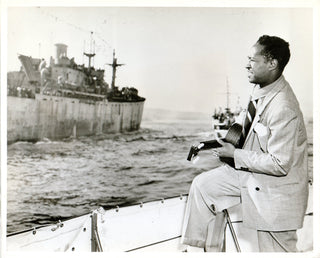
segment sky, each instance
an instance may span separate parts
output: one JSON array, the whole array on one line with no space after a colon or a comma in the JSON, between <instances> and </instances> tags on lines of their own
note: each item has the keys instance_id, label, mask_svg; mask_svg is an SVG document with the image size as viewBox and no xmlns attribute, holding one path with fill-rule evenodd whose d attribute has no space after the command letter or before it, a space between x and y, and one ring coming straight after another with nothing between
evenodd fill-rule
<instances>
[{"instance_id":1,"label":"sky","mask_svg":"<svg viewBox=\"0 0 320 258\"><path fill-rule=\"evenodd\" d=\"M74 57L76 62L88 64L82 53L90 50L91 31L96 53L94 61L95 67L105 69L105 79L110 85L111 79L111 67L106 64L112 62L112 52L114 48L119 63L125 63L117 71L116 85L123 87L127 86L137 88L140 95L146 98L145 108L157 108L181 111L211 113L219 107L225 108L227 103L227 84L229 87L231 108L235 108L239 103L242 108L246 106L253 85L248 82L245 66L250 49L260 36L264 34L281 37L290 43L291 58L284 72L285 77L291 85L296 94L305 117L313 113L313 14L311 8L253 8L209 7L45 7L33 7L8 7L7 66L8 71L19 70L20 64L17 58L17 53L35 57L44 57L48 62L50 57L55 55L54 43L64 43L68 45L68 58Z\"/></svg>"}]
</instances>

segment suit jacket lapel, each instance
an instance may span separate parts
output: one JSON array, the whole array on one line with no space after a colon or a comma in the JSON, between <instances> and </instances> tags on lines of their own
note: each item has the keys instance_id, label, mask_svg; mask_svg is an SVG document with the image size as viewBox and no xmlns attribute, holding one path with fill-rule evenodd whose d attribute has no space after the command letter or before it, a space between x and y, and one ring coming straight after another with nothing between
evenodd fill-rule
<instances>
[{"instance_id":1,"label":"suit jacket lapel","mask_svg":"<svg viewBox=\"0 0 320 258\"><path fill-rule=\"evenodd\" d=\"M282 77L279 81L277 85L268 93L263 101L264 102L257 107L256 114L249 131L244 143L245 146L247 142L250 137L251 134L255 125L259 122L261 117L267 106L271 101L278 93L281 90L286 86L284 78Z\"/></svg>"}]
</instances>

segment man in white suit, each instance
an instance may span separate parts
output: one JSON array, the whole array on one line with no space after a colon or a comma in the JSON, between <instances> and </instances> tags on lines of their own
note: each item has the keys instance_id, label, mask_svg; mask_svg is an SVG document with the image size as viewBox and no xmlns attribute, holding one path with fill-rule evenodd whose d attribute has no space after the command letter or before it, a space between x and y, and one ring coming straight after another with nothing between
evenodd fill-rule
<instances>
[{"instance_id":1,"label":"man in white suit","mask_svg":"<svg viewBox=\"0 0 320 258\"><path fill-rule=\"evenodd\" d=\"M199 175L194 179L190 189L182 236L182 242L187 245L204 248L207 235L207 228L215 213L235 205L241 202L244 226L257 230L259 248L261 252L295 252L297 240L296 230L302 227L304 215L307 207L308 191L307 152L307 136L302 114L297 100L289 84L282 74L284 69L290 58L289 44L281 38L263 35L252 48L247 66L249 82L255 84L250 100L254 104L253 113L251 113L249 104L243 123L245 138L242 149L236 148L231 144L221 141L222 147L213 150L215 156L234 158L235 168L225 164L219 167ZM250 122L250 112L252 117Z\"/></svg>"}]
</instances>

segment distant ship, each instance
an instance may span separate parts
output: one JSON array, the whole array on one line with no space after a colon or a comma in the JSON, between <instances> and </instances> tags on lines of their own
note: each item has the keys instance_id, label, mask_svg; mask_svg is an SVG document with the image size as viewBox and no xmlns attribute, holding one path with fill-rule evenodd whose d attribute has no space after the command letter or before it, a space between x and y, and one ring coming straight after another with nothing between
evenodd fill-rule
<instances>
[{"instance_id":1,"label":"distant ship","mask_svg":"<svg viewBox=\"0 0 320 258\"><path fill-rule=\"evenodd\" d=\"M239 98L238 96L238 101L236 109L232 111L230 107L230 99L229 101L230 95L228 79L227 77L226 82L227 90L226 94L227 98L227 105L224 111L222 108L218 108L220 109L218 110L215 109L213 116L212 114L212 128L216 131L223 134L223 136L232 125L235 122L237 115L238 117L241 111L241 108L239 104Z\"/></svg>"},{"instance_id":2,"label":"distant ship","mask_svg":"<svg viewBox=\"0 0 320 258\"><path fill-rule=\"evenodd\" d=\"M113 62L109 64L112 68L112 78L111 87L104 79L104 70L95 68L90 64L95 52L83 53L88 59L88 66L76 64L74 58L68 59L67 54L67 45L59 43L56 46L56 57L51 57L48 68L45 60L22 55L18 56L22 66L20 71L8 72L7 79L7 109L7 139L8 143L19 141L37 141L45 138L53 139L123 132L138 130L141 123L145 98L139 96L137 88L125 87L120 90L115 84L116 72L117 67L124 65L118 63L113 50Z\"/></svg>"}]
</instances>

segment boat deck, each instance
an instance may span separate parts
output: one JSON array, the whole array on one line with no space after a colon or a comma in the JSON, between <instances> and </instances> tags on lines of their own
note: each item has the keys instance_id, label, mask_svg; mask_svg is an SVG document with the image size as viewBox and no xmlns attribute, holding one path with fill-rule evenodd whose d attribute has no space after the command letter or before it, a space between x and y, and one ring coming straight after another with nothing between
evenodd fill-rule
<instances>
[{"instance_id":1,"label":"boat deck","mask_svg":"<svg viewBox=\"0 0 320 258\"><path fill-rule=\"evenodd\" d=\"M187 198L186 194L185 196L175 197L121 208L117 208L108 210L98 209L89 214L73 219L53 225L31 230L17 234L13 234L7 237L7 251L74 251L89 252L93 251L116 252L182 252L186 247L180 243L182 225ZM249 229L244 227L242 221L241 209L236 205L235 207L228 209L232 223L236 233L242 252L258 252L257 235L255 230ZM310 195L303 228L298 230L298 241L297 246L299 251L304 252L312 252L313 248L313 186L310 186ZM237 252L236 248L229 229L227 226L226 233L226 252Z\"/></svg>"}]
</instances>

